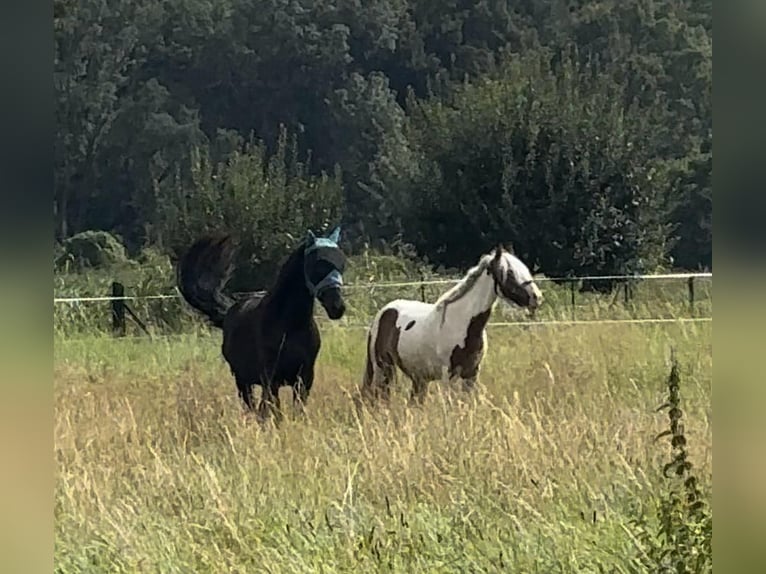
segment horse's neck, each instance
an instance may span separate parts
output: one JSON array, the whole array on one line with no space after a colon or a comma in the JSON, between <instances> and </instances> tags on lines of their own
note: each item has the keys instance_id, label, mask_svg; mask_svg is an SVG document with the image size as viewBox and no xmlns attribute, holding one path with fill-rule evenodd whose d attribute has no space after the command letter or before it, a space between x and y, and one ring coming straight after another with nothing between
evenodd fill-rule
<instances>
[{"instance_id":1,"label":"horse's neck","mask_svg":"<svg viewBox=\"0 0 766 574\"><path fill-rule=\"evenodd\" d=\"M445 315L445 323L448 321L454 325L458 322L470 322L472 318L485 312L491 309L497 298L492 277L488 273L483 273L467 293L457 301L446 306Z\"/></svg>"},{"instance_id":2,"label":"horse's neck","mask_svg":"<svg viewBox=\"0 0 766 574\"><path fill-rule=\"evenodd\" d=\"M308 313L313 310L314 298L306 286L302 276L293 283L283 286L278 297L279 301L288 307L294 309L295 314L301 311Z\"/></svg>"},{"instance_id":3,"label":"horse's neck","mask_svg":"<svg viewBox=\"0 0 766 574\"><path fill-rule=\"evenodd\" d=\"M302 258L291 262L292 269L280 277L269 294L269 306L273 308L279 318L293 324L302 324L310 321L313 316L314 306L314 298L307 287L304 276Z\"/></svg>"}]
</instances>

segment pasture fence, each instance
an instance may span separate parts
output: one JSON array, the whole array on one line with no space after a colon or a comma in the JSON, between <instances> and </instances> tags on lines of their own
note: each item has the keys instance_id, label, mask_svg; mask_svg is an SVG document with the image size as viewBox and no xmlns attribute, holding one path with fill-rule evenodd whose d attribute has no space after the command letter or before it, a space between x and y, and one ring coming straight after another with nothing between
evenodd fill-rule
<instances>
[{"instance_id":1,"label":"pasture fence","mask_svg":"<svg viewBox=\"0 0 766 574\"><path fill-rule=\"evenodd\" d=\"M540 283L548 283L543 288L547 301L534 318L502 305L498 306L492 326L511 326L626 322L635 323L656 323L712 320L712 272L640 275L614 275L535 278ZM183 332L200 320L183 300L176 288L172 293L156 294L126 294L126 286L118 281L113 281L109 292L102 295L71 295L54 297L54 329L63 334L87 331L111 331L115 336L124 337L128 331L128 318L145 335L157 335L166 332ZM349 284L344 287L349 310L345 319L335 324L347 328L367 327L374 313L388 301L398 298L407 298L434 301L448 286L457 283L461 278L421 279L413 280ZM264 295L263 291L233 293L235 298ZM600 282L610 282L610 289L593 288ZM323 323L327 321L318 307L317 318Z\"/></svg>"}]
</instances>

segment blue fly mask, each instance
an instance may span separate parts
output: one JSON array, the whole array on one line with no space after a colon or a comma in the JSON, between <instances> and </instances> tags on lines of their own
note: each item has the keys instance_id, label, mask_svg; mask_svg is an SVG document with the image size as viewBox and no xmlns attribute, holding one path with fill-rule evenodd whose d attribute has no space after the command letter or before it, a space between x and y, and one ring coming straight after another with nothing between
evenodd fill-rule
<instances>
[{"instance_id":1,"label":"blue fly mask","mask_svg":"<svg viewBox=\"0 0 766 574\"><path fill-rule=\"evenodd\" d=\"M339 247L338 242L340 238L340 227L336 227L328 237L317 237L309 230L304 253L304 272L307 286L312 295L316 297L327 288L336 287L341 287L343 283L342 276L346 263L346 257Z\"/></svg>"}]
</instances>

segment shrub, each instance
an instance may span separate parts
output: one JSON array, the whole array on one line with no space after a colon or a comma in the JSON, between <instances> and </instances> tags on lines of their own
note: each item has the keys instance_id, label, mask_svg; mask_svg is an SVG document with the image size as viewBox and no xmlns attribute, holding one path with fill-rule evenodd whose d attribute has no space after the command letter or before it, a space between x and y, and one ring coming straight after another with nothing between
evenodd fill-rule
<instances>
[{"instance_id":1,"label":"shrub","mask_svg":"<svg viewBox=\"0 0 766 574\"><path fill-rule=\"evenodd\" d=\"M113 235L105 231L89 230L77 234L65 240L61 247L60 253L55 262L57 268L81 270L87 268L103 268L127 262L127 255L124 245Z\"/></svg>"},{"instance_id":2,"label":"shrub","mask_svg":"<svg viewBox=\"0 0 766 574\"><path fill-rule=\"evenodd\" d=\"M343 212L341 173L314 175L310 174L306 163L298 159L297 141L283 129L274 154L269 154L263 144L252 139L230 154L225 161L216 161L206 147L193 152L190 173L185 173L157 190L160 199L152 244L178 257L199 237L208 233L229 233L235 236L239 245L237 268L231 285L236 291L268 287L284 259L310 229L317 233L324 233L339 223Z\"/></svg>"}]
</instances>

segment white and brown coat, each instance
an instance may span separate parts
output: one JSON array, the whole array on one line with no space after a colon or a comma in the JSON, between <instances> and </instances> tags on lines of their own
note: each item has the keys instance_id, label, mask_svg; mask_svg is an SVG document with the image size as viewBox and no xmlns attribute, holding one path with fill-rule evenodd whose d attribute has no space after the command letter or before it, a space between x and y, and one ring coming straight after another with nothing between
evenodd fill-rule
<instances>
[{"instance_id":1,"label":"white and brown coat","mask_svg":"<svg viewBox=\"0 0 766 574\"><path fill-rule=\"evenodd\" d=\"M542 301L542 294L535 283L527 266L511 253L500 246L494 252L483 256L458 284L443 295L434 303L400 299L388 303L375 316L367 337L367 359L362 388L363 394L370 398L377 396L387 397L398 368L413 381L412 400L423 401L429 381L462 378L466 390L474 387L487 346L486 326L495 302L498 297L535 310Z\"/></svg>"}]
</instances>

